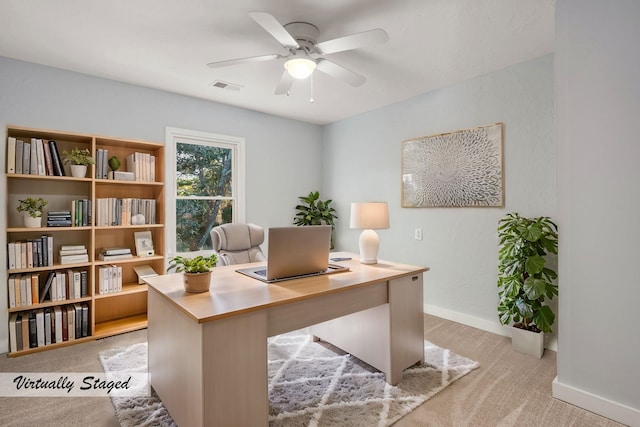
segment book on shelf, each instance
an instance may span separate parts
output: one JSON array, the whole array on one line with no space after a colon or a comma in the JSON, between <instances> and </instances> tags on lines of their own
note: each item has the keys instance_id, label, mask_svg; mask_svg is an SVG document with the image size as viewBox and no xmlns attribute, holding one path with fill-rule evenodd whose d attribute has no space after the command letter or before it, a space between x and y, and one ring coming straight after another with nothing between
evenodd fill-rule
<instances>
[{"instance_id":1,"label":"book on shelf","mask_svg":"<svg viewBox=\"0 0 640 427\"><path fill-rule=\"evenodd\" d=\"M52 166L55 176L65 176L64 168L62 160L60 156L56 141L52 140L49 140L48 143L51 154L52 160Z\"/></svg>"},{"instance_id":2,"label":"book on shelf","mask_svg":"<svg viewBox=\"0 0 640 427\"><path fill-rule=\"evenodd\" d=\"M18 343L16 331L18 313L11 313L9 319L9 351L14 352L18 351Z\"/></svg>"},{"instance_id":3,"label":"book on shelf","mask_svg":"<svg viewBox=\"0 0 640 427\"><path fill-rule=\"evenodd\" d=\"M132 253L130 248L126 247L109 247L105 248L100 248L100 253L104 255L115 255L130 254Z\"/></svg>"},{"instance_id":4,"label":"book on shelf","mask_svg":"<svg viewBox=\"0 0 640 427\"><path fill-rule=\"evenodd\" d=\"M89 258L88 259L88 254L83 254L85 255L66 255L60 256L60 264L64 265L66 264L70 264L88 262Z\"/></svg>"},{"instance_id":5,"label":"book on shelf","mask_svg":"<svg viewBox=\"0 0 640 427\"><path fill-rule=\"evenodd\" d=\"M62 342L63 340L62 314L62 311L60 306L57 306L53 307L53 316L55 320L54 324L56 325L54 327L55 331L55 342Z\"/></svg>"},{"instance_id":6,"label":"book on shelf","mask_svg":"<svg viewBox=\"0 0 640 427\"><path fill-rule=\"evenodd\" d=\"M75 333L76 329L75 308L70 305L62 307L67 311L67 326L68 340L70 341L76 339Z\"/></svg>"},{"instance_id":7,"label":"book on shelf","mask_svg":"<svg viewBox=\"0 0 640 427\"><path fill-rule=\"evenodd\" d=\"M37 331L36 318L36 314L35 310L29 311L28 322L28 334L29 348L37 348Z\"/></svg>"},{"instance_id":8,"label":"book on shelf","mask_svg":"<svg viewBox=\"0 0 640 427\"><path fill-rule=\"evenodd\" d=\"M133 258L133 255L130 253L127 254L111 255L98 254L98 259L102 261L112 261L128 259Z\"/></svg>"},{"instance_id":9,"label":"book on shelf","mask_svg":"<svg viewBox=\"0 0 640 427\"><path fill-rule=\"evenodd\" d=\"M31 146L30 142L24 141L23 144L23 151L22 164L23 174L30 174L31 154Z\"/></svg>"},{"instance_id":10,"label":"book on shelf","mask_svg":"<svg viewBox=\"0 0 640 427\"><path fill-rule=\"evenodd\" d=\"M18 174L22 174L23 172L23 152L24 142L20 139L16 139L15 156L15 173Z\"/></svg>"},{"instance_id":11,"label":"book on shelf","mask_svg":"<svg viewBox=\"0 0 640 427\"><path fill-rule=\"evenodd\" d=\"M43 150L45 162L45 169L46 175L53 176L54 176L53 166L52 162L52 158L51 154L50 147L47 141L43 141Z\"/></svg>"},{"instance_id":12,"label":"book on shelf","mask_svg":"<svg viewBox=\"0 0 640 427\"><path fill-rule=\"evenodd\" d=\"M60 250L64 250L65 251L69 250L86 249L85 246L86 245L61 245L60 248Z\"/></svg>"},{"instance_id":13,"label":"book on shelf","mask_svg":"<svg viewBox=\"0 0 640 427\"><path fill-rule=\"evenodd\" d=\"M48 275L43 287L42 291L40 293L40 298L39 302L42 303L48 298L49 300L53 300L50 295L51 293L51 288L52 284L56 278L56 273L55 271L51 271Z\"/></svg>"},{"instance_id":14,"label":"book on shelf","mask_svg":"<svg viewBox=\"0 0 640 427\"><path fill-rule=\"evenodd\" d=\"M7 174L16 174L16 137L8 137L7 156Z\"/></svg>"},{"instance_id":15,"label":"book on shelf","mask_svg":"<svg viewBox=\"0 0 640 427\"><path fill-rule=\"evenodd\" d=\"M36 347L43 347L45 344L45 333L44 329L45 325L44 318L44 310L39 308L36 312Z\"/></svg>"},{"instance_id":16,"label":"book on shelf","mask_svg":"<svg viewBox=\"0 0 640 427\"><path fill-rule=\"evenodd\" d=\"M44 325L45 341L45 345L50 345L52 342L52 319L52 311L50 307L44 309ZM53 332L53 339L55 339L55 335Z\"/></svg>"},{"instance_id":17,"label":"book on shelf","mask_svg":"<svg viewBox=\"0 0 640 427\"><path fill-rule=\"evenodd\" d=\"M82 249L60 250L59 252L60 256L76 255L80 255L87 254L87 250L84 248Z\"/></svg>"},{"instance_id":18,"label":"book on shelf","mask_svg":"<svg viewBox=\"0 0 640 427\"><path fill-rule=\"evenodd\" d=\"M135 176L134 172L122 171L109 171L107 177L111 180L131 181L135 181Z\"/></svg>"},{"instance_id":19,"label":"book on shelf","mask_svg":"<svg viewBox=\"0 0 640 427\"><path fill-rule=\"evenodd\" d=\"M23 312L22 315L21 329L22 343L23 349L27 349L30 347L29 332L29 312Z\"/></svg>"},{"instance_id":20,"label":"book on shelf","mask_svg":"<svg viewBox=\"0 0 640 427\"><path fill-rule=\"evenodd\" d=\"M38 165L37 144L35 139L31 138L30 146L29 167L29 173L32 175L38 175Z\"/></svg>"}]
</instances>

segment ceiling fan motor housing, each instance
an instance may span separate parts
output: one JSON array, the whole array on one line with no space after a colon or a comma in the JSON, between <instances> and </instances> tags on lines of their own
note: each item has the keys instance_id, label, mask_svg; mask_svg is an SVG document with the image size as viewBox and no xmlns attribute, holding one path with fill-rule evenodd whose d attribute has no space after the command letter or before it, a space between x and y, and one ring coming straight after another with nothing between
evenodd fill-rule
<instances>
[{"instance_id":1,"label":"ceiling fan motor housing","mask_svg":"<svg viewBox=\"0 0 640 427\"><path fill-rule=\"evenodd\" d=\"M284 25L284 27L289 34L297 41L301 48L303 48L308 53L314 52L314 48L319 34L319 29L314 25L304 22L294 22Z\"/></svg>"}]
</instances>

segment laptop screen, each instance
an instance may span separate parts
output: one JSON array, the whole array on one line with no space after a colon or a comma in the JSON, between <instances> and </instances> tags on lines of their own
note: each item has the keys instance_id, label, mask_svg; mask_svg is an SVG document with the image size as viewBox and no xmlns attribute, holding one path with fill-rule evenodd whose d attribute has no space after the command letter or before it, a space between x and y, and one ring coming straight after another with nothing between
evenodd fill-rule
<instances>
[{"instance_id":1,"label":"laptop screen","mask_svg":"<svg viewBox=\"0 0 640 427\"><path fill-rule=\"evenodd\" d=\"M321 272L327 270L331 240L331 225L319 225L317 226L299 226L269 228L268 237L267 280L272 280Z\"/></svg>"}]
</instances>

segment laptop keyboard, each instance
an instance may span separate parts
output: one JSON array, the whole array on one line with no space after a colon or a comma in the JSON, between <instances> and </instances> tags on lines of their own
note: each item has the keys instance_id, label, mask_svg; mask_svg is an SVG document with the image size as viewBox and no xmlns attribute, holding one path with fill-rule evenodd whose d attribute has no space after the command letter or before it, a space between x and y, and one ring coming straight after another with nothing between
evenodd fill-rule
<instances>
[{"instance_id":1,"label":"laptop keyboard","mask_svg":"<svg viewBox=\"0 0 640 427\"><path fill-rule=\"evenodd\" d=\"M259 274L258 275L266 277L266 273L267 273L266 269L264 270L259 270L255 271L255 274Z\"/></svg>"}]
</instances>

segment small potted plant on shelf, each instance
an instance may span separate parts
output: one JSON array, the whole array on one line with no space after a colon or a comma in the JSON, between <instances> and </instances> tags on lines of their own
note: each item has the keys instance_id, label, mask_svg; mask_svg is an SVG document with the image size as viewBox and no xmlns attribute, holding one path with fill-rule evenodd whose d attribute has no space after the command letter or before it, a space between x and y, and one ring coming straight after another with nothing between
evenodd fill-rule
<instances>
[{"instance_id":1,"label":"small potted plant on shelf","mask_svg":"<svg viewBox=\"0 0 640 427\"><path fill-rule=\"evenodd\" d=\"M41 227L41 223L43 211L44 207L49 203L42 198L36 198L27 197L26 199L20 200L18 205L16 209L19 213L23 213L24 219L24 226L32 228Z\"/></svg>"},{"instance_id":2,"label":"small potted plant on shelf","mask_svg":"<svg viewBox=\"0 0 640 427\"><path fill-rule=\"evenodd\" d=\"M85 177L86 175L87 167L95 163L93 157L88 149L80 149L74 146L71 151L72 152L63 151L63 160L65 164L71 164L71 173L73 177Z\"/></svg>"},{"instance_id":3,"label":"small potted plant on shelf","mask_svg":"<svg viewBox=\"0 0 640 427\"><path fill-rule=\"evenodd\" d=\"M186 292L205 292L209 290L211 275L211 268L217 266L217 255L213 253L210 257L205 257L200 255L193 258L188 258L180 256L176 256L171 259L167 272L173 270L184 273L184 286Z\"/></svg>"},{"instance_id":4,"label":"small potted plant on shelf","mask_svg":"<svg viewBox=\"0 0 640 427\"><path fill-rule=\"evenodd\" d=\"M555 315L552 310L545 302L558 294L557 273L546 265L548 254L558 255L558 244L557 225L548 217L527 218L515 213L509 213L499 221L498 228L499 245L498 260L498 278L499 300L498 311L500 324L507 325L514 321L512 332L512 344L515 350L541 357L544 351L544 333L549 333L555 320Z\"/></svg>"}]
</instances>

